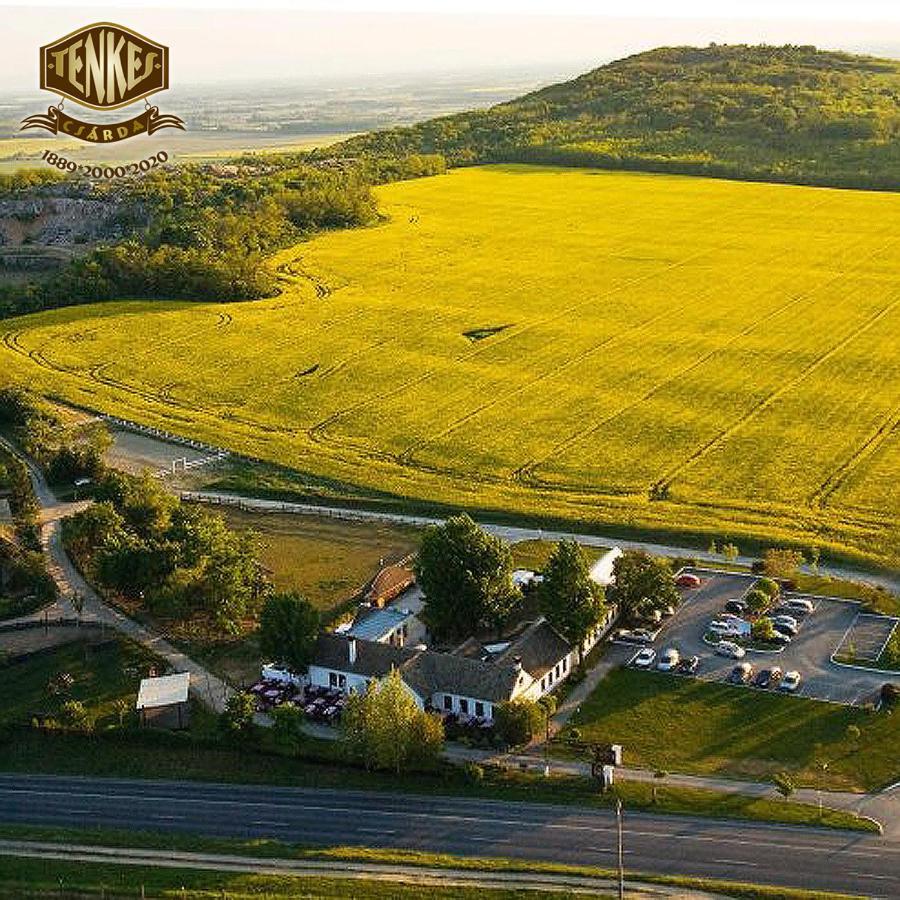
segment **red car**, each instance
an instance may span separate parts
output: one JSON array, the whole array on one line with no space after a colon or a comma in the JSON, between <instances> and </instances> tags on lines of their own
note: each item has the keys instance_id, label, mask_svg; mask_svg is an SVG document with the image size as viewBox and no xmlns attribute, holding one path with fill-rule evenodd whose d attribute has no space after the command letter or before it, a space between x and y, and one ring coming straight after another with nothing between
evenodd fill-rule
<instances>
[{"instance_id":1,"label":"red car","mask_svg":"<svg viewBox=\"0 0 900 900\"><path fill-rule=\"evenodd\" d=\"M696 575L689 573L683 573L676 578L676 585L680 587L691 588L697 588L702 584L701 579Z\"/></svg>"}]
</instances>

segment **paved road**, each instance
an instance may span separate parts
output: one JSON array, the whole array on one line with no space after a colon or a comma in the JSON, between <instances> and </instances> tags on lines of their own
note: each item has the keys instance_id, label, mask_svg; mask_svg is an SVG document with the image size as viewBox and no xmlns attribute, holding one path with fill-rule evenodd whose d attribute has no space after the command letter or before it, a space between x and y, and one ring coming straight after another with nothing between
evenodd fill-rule
<instances>
[{"instance_id":1,"label":"paved road","mask_svg":"<svg viewBox=\"0 0 900 900\"><path fill-rule=\"evenodd\" d=\"M551 860L565 863L610 866L615 862L616 830L612 813L546 805L451 798L214 784L5 775L0 776L0 821L62 826L90 826L171 831L244 838L265 836L317 845L350 845L416 849L457 854ZM896 838L741 822L721 822L626 812L624 837L626 867L634 871L687 874L866 894L878 897L900 897L900 842Z\"/></svg>"},{"instance_id":2,"label":"paved road","mask_svg":"<svg viewBox=\"0 0 900 900\"><path fill-rule=\"evenodd\" d=\"M0 435L0 443L28 467L36 497L41 507L41 540L50 573L59 589L60 598L53 607L42 610L28 618L42 618L46 615L70 617L76 614L69 599L75 592L84 599L82 615L84 621L110 626L165 659L177 672L191 672L191 690L198 699L217 712L222 710L230 689L224 682L159 636L106 603L84 579L73 564L63 547L61 535L61 519L85 505L61 503L53 493L37 466L14 445Z\"/></svg>"},{"instance_id":3,"label":"paved road","mask_svg":"<svg viewBox=\"0 0 900 900\"><path fill-rule=\"evenodd\" d=\"M419 526L442 523L444 519L339 506L327 506L304 503L291 503L210 491L183 491L181 497L211 504L234 505L244 509L312 515L319 515L352 520L391 522ZM527 540L575 540L586 546L601 547L618 546L624 549L642 549L655 555L690 557L705 563L722 563L721 557L693 547L684 547L627 539L609 535L600 536L575 532L538 529L479 522L485 530L511 542ZM861 571L848 566L821 563L818 568L820 574L877 585L900 594L900 574L887 573L879 574ZM733 562L748 567L755 561L755 557L739 556Z\"/></svg>"}]
</instances>

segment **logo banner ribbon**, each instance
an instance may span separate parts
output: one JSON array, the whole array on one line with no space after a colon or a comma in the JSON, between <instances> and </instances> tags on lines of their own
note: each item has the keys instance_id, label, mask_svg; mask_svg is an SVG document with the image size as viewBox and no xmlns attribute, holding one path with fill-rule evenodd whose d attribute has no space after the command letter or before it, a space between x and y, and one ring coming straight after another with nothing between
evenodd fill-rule
<instances>
[{"instance_id":1,"label":"logo banner ribbon","mask_svg":"<svg viewBox=\"0 0 900 900\"><path fill-rule=\"evenodd\" d=\"M57 107L49 107L47 115L37 114L30 116L23 120L20 131L32 128L43 128L54 134L62 134L88 142L105 144L120 141L143 133L152 134L163 128L177 128L185 131L183 120L171 114L160 114L158 107L153 106L146 109L136 117L119 123L95 124L84 122L70 116Z\"/></svg>"}]
</instances>

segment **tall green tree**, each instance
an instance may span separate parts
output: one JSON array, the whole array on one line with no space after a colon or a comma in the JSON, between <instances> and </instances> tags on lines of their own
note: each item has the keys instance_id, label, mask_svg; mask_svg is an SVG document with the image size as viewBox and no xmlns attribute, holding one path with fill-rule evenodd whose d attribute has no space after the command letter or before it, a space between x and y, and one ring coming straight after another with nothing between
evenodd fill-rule
<instances>
[{"instance_id":1,"label":"tall green tree","mask_svg":"<svg viewBox=\"0 0 900 900\"><path fill-rule=\"evenodd\" d=\"M343 739L349 752L364 763L367 768L381 768L399 773L406 769L427 767L434 764L443 746L443 727L437 715L421 711L395 668L380 684L372 683L364 694L351 694L342 716Z\"/></svg>"},{"instance_id":2,"label":"tall green tree","mask_svg":"<svg viewBox=\"0 0 900 900\"><path fill-rule=\"evenodd\" d=\"M654 557L642 550L627 551L615 561L613 568L614 582L607 591L607 598L618 605L621 613L625 618L634 620L654 610L660 610L670 605L677 606L681 599L674 584L671 568L667 560Z\"/></svg>"},{"instance_id":3,"label":"tall green tree","mask_svg":"<svg viewBox=\"0 0 900 900\"><path fill-rule=\"evenodd\" d=\"M579 665L583 664L583 643L589 631L596 625L602 613L604 594L603 589L591 579L588 562L580 545L575 540L562 540L554 549L543 571L544 578L538 589L541 611L551 625L571 643L578 647Z\"/></svg>"},{"instance_id":4,"label":"tall green tree","mask_svg":"<svg viewBox=\"0 0 900 900\"><path fill-rule=\"evenodd\" d=\"M423 616L433 635L439 640L452 640L470 634L474 626L499 628L522 597L512 582L512 556L509 548L502 540L486 533L466 514L450 517L443 525L429 527L424 535L415 567L417 577L425 596Z\"/></svg>"},{"instance_id":5,"label":"tall green tree","mask_svg":"<svg viewBox=\"0 0 900 900\"><path fill-rule=\"evenodd\" d=\"M277 663L285 665L296 673L305 672L312 658L320 626L320 617L318 612L307 599L296 593L283 593L273 595L266 600L261 611L259 631L261 648L264 654Z\"/></svg>"}]
</instances>

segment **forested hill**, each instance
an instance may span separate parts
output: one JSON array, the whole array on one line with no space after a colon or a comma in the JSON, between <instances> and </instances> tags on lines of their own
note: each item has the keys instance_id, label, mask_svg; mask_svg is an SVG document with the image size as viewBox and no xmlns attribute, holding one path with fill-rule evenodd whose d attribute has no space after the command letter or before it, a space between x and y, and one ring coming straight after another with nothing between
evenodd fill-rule
<instances>
[{"instance_id":1,"label":"forested hill","mask_svg":"<svg viewBox=\"0 0 900 900\"><path fill-rule=\"evenodd\" d=\"M354 138L338 146L341 155L398 154L409 152L440 152L454 165L502 161L546 162L682 172L746 178L900 190L900 65L898 61L817 50L810 46L711 46L704 48L683 47L661 48L616 61L567 82L551 86L487 110L472 111Z\"/></svg>"}]
</instances>

